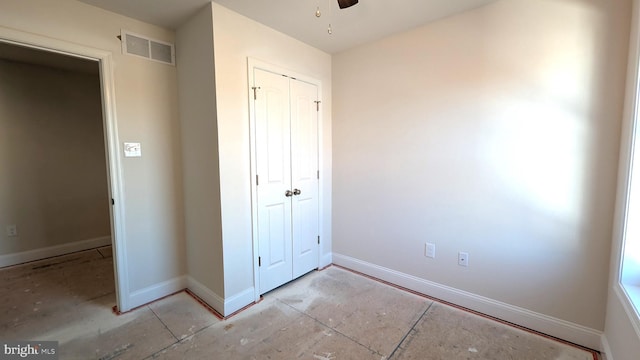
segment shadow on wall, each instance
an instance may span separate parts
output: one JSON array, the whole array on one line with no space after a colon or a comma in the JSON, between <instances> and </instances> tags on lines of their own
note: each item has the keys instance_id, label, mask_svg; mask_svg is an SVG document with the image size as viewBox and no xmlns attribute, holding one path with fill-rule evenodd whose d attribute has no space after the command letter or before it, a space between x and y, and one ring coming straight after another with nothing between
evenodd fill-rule
<instances>
[{"instance_id":1,"label":"shadow on wall","mask_svg":"<svg viewBox=\"0 0 640 360\"><path fill-rule=\"evenodd\" d=\"M25 251L97 238L110 235L109 205L99 75L81 73L10 61L0 60L0 144L0 166L3 170L0 176L0 215L0 225L17 224L19 239L9 238L0 243L0 255Z\"/></svg>"},{"instance_id":2,"label":"shadow on wall","mask_svg":"<svg viewBox=\"0 0 640 360\"><path fill-rule=\"evenodd\" d=\"M629 29L629 4L592 1L499 1L478 9L336 55L334 62L334 251L416 276L597 329L603 329L619 143ZM422 254L425 240L438 243L438 258L426 262ZM470 252L470 269L459 268L455 261L458 251Z\"/></svg>"}]
</instances>

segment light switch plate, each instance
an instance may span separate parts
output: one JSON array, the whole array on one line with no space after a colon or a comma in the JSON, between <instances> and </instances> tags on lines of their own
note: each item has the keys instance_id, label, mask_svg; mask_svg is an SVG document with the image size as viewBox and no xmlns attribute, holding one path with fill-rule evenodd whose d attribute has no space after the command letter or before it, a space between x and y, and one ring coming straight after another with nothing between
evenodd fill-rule
<instances>
[{"instance_id":1,"label":"light switch plate","mask_svg":"<svg viewBox=\"0 0 640 360\"><path fill-rule=\"evenodd\" d=\"M139 143L131 143L125 142L124 145L124 151L125 157L141 157L141 144Z\"/></svg>"}]
</instances>

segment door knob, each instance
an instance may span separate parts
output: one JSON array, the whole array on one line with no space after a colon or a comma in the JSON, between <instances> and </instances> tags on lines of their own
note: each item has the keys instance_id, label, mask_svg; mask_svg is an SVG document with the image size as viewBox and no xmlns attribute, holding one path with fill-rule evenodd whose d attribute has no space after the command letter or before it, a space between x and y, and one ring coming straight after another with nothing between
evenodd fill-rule
<instances>
[{"instance_id":1,"label":"door knob","mask_svg":"<svg viewBox=\"0 0 640 360\"><path fill-rule=\"evenodd\" d=\"M293 196L294 193L292 191L288 190L286 190L285 195L287 197L289 197Z\"/></svg>"},{"instance_id":2,"label":"door knob","mask_svg":"<svg viewBox=\"0 0 640 360\"><path fill-rule=\"evenodd\" d=\"M299 195L301 194L301 190L297 189L294 189L293 191L293 195Z\"/></svg>"}]
</instances>

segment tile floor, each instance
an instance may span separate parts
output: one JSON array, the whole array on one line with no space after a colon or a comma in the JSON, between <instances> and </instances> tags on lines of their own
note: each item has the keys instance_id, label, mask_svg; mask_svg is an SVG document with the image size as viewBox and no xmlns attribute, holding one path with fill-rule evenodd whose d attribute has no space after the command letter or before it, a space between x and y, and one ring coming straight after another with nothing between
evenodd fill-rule
<instances>
[{"instance_id":1,"label":"tile floor","mask_svg":"<svg viewBox=\"0 0 640 360\"><path fill-rule=\"evenodd\" d=\"M115 303L112 261L109 248L102 248L0 270L0 340L55 340L60 342L60 359L301 359L327 360L348 359L500 359L536 360L541 359L594 360L593 353L502 324L392 287L336 267L309 274L264 296L264 301L222 322L186 293L182 292L119 316L113 314L111 308Z\"/></svg>"}]
</instances>

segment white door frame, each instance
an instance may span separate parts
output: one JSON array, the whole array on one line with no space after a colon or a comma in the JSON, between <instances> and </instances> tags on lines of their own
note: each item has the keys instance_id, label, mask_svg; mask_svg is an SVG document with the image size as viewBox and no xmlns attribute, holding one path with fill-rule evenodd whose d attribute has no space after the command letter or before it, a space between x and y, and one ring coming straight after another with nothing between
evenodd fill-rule
<instances>
[{"instance_id":1,"label":"white door frame","mask_svg":"<svg viewBox=\"0 0 640 360\"><path fill-rule=\"evenodd\" d=\"M322 103L322 90L321 81L313 78L254 58L248 57L247 69L248 73L247 96L249 103L250 156L251 196L252 229L253 251L254 285L254 299L257 303L260 299L260 282L258 258L258 254L259 246L258 242L257 201L257 192L256 181L257 169L256 165L255 106L253 99L254 91L252 88L254 83L254 69L259 69L274 73L288 76L317 86L318 92L318 100ZM323 136L322 129L323 117L322 106L320 106L320 110L318 114L318 164L319 170L322 169L323 161ZM326 239L323 233L324 224L323 213L323 176L322 172L318 183L319 191L319 234L322 239ZM318 265L322 264L322 245L318 252Z\"/></svg>"},{"instance_id":2,"label":"white door frame","mask_svg":"<svg viewBox=\"0 0 640 360\"><path fill-rule=\"evenodd\" d=\"M130 311L128 277L124 215L124 202L122 184L122 173L119 153L115 98L112 53L106 51L16 30L0 26L0 42L22 46L97 61L99 65L103 113L103 127L104 131L109 194L116 204L110 206L111 235L114 254L114 267L116 287L116 296L117 306L120 311Z\"/></svg>"}]
</instances>

